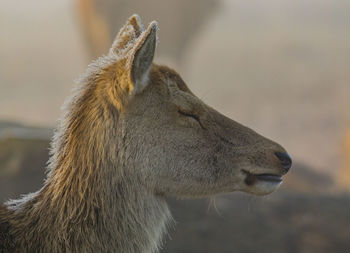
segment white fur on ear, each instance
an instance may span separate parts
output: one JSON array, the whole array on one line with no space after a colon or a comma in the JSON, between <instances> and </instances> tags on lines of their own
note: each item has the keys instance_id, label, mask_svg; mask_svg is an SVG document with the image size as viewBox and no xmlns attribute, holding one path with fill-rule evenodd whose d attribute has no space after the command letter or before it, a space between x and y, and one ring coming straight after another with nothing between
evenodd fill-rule
<instances>
[{"instance_id":1,"label":"white fur on ear","mask_svg":"<svg viewBox=\"0 0 350 253\"><path fill-rule=\"evenodd\" d=\"M143 90L147 86L149 79L149 71L151 67L153 60L157 43L157 37L158 25L156 21L151 22L146 31L145 31L139 36L135 42L136 43L131 53L129 60L130 80L133 87L133 92L134 94Z\"/></svg>"},{"instance_id":2,"label":"white fur on ear","mask_svg":"<svg viewBox=\"0 0 350 253\"><path fill-rule=\"evenodd\" d=\"M120 55L129 50L133 47L135 41L141 34L144 30L144 27L139 16L135 14L128 19L126 23L120 30L114 41L110 50L110 54Z\"/></svg>"}]
</instances>

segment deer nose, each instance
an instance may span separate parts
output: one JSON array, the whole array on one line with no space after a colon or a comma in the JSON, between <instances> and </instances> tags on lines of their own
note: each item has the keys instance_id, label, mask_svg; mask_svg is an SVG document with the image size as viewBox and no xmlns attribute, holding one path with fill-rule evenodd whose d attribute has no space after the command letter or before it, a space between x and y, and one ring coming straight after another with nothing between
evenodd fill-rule
<instances>
[{"instance_id":1,"label":"deer nose","mask_svg":"<svg viewBox=\"0 0 350 253\"><path fill-rule=\"evenodd\" d=\"M275 154L280 161L283 168L284 168L286 174L288 172L291 167L292 163L292 161L290 157L287 153L283 152L275 152Z\"/></svg>"}]
</instances>

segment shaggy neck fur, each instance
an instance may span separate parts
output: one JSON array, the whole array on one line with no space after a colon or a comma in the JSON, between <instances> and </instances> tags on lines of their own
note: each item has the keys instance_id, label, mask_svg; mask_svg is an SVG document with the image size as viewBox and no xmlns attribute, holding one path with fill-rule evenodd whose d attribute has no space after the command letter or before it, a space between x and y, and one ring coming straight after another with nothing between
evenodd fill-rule
<instances>
[{"instance_id":1,"label":"shaggy neck fur","mask_svg":"<svg viewBox=\"0 0 350 253\"><path fill-rule=\"evenodd\" d=\"M49 166L49 174L44 186L39 192L27 196L19 200L11 201L7 203L9 209L6 214L9 226L10 236L15 248L14 252L124 252L157 252L170 215L164 199L151 193L144 187L141 179L130 165L130 158L125 151L129 137L118 129L118 114L110 98L102 97L112 91L98 92L101 81L91 83L89 79L90 85L84 85L78 89L65 110L67 114L62 119L52 145L52 154Z\"/></svg>"}]
</instances>

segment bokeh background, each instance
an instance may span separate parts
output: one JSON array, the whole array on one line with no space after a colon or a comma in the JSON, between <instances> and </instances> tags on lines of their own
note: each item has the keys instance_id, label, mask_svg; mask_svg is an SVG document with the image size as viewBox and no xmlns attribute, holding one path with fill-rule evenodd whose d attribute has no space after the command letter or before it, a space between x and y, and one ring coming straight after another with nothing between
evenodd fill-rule
<instances>
[{"instance_id":1,"label":"bokeh background","mask_svg":"<svg viewBox=\"0 0 350 253\"><path fill-rule=\"evenodd\" d=\"M178 225L170 231L162 252L350 252L350 2L346 0L329 1L325 0L249 0L146 0L40 0L22 1L0 0L0 201L18 197L22 194L38 190L43 182L50 137L61 113L60 108L74 86L74 82L84 70L90 61L107 52L116 33L131 14L138 13L146 24L155 19L160 23L160 42L155 60L177 69L194 93L219 111L283 145L293 157L294 165L281 188L267 197L254 197L240 192L205 200L168 200Z\"/></svg>"}]
</instances>

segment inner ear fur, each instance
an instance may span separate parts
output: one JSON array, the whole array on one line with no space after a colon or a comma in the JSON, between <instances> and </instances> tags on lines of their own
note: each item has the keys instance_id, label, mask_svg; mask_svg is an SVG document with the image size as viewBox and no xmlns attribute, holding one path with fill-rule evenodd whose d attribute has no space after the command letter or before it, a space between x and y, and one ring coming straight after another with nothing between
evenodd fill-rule
<instances>
[{"instance_id":1,"label":"inner ear fur","mask_svg":"<svg viewBox=\"0 0 350 253\"><path fill-rule=\"evenodd\" d=\"M158 26L156 21L153 21L143 33L136 39L134 47L131 51L128 59L127 68L129 72L129 81L132 86L130 90L134 93L141 91L145 88L148 83L149 77L149 71L151 67L153 60L157 43L157 36Z\"/></svg>"}]
</instances>

